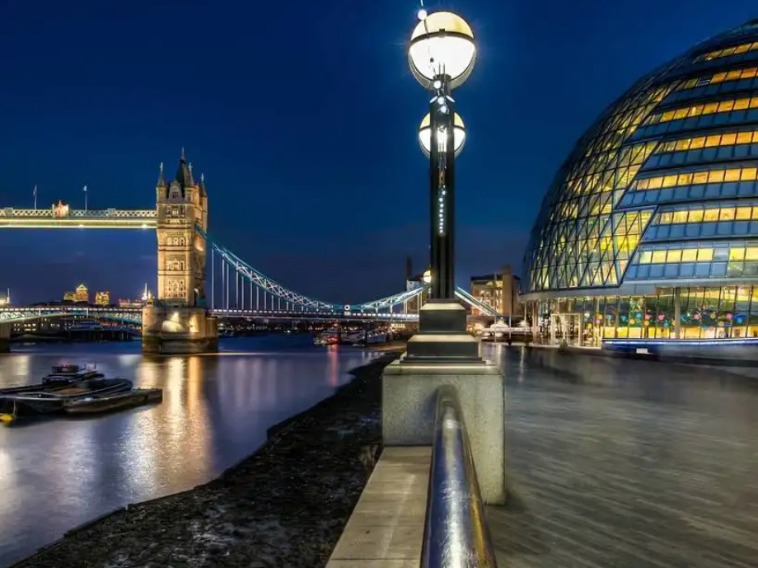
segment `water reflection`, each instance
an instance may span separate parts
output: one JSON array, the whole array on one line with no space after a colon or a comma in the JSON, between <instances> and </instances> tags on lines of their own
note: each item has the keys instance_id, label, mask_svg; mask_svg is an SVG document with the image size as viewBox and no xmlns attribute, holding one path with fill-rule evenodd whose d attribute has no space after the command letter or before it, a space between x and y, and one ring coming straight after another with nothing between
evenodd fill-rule
<instances>
[{"instance_id":1,"label":"water reflection","mask_svg":"<svg viewBox=\"0 0 758 568\"><path fill-rule=\"evenodd\" d=\"M209 480L250 453L265 440L266 430L273 424L305 409L350 379L347 371L366 362L374 355L357 349L314 349L304 338L284 338L236 339L225 345L229 350L216 356L145 358L139 352L139 345L109 344L39 348L23 347L26 352L0 357L0 386L37 382L54 364L66 361L95 362L108 375L130 378L139 386L161 386L164 390L164 401L160 406L141 408L98 418L40 421L0 428L0 566L5 566L58 537L68 529L119 506L188 489Z\"/></svg>"}]
</instances>

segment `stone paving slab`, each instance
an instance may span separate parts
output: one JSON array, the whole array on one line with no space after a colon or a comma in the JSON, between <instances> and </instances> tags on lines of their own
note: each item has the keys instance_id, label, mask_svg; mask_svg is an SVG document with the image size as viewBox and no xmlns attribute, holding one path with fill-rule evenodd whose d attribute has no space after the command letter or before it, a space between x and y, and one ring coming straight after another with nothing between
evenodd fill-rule
<instances>
[{"instance_id":1,"label":"stone paving slab","mask_svg":"<svg viewBox=\"0 0 758 568\"><path fill-rule=\"evenodd\" d=\"M362 494L328 563L327 568L369 568L378 567L395 568L418 567L420 560L423 537L431 454L431 447L386 447L383 452Z\"/></svg>"},{"instance_id":2,"label":"stone paving slab","mask_svg":"<svg viewBox=\"0 0 758 568\"><path fill-rule=\"evenodd\" d=\"M506 425L509 494L506 506L488 507L486 511L499 565L510 568L552 567L617 568L753 568L758 564L758 382L717 368L604 357L578 357L551 350L508 350L503 353L509 409Z\"/></svg>"}]
</instances>

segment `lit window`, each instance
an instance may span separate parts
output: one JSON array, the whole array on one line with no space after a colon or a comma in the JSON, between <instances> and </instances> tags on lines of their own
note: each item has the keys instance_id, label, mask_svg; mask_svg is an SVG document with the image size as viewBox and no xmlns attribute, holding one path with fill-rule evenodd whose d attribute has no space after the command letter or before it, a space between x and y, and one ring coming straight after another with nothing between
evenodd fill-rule
<instances>
[{"instance_id":1,"label":"lit window","mask_svg":"<svg viewBox=\"0 0 758 568\"><path fill-rule=\"evenodd\" d=\"M698 262L713 261L713 248L699 248L698 251L697 260Z\"/></svg>"},{"instance_id":2,"label":"lit window","mask_svg":"<svg viewBox=\"0 0 758 568\"><path fill-rule=\"evenodd\" d=\"M684 249L682 252L682 262L692 262L696 261L698 249L691 248L689 249Z\"/></svg>"},{"instance_id":3,"label":"lit window","mask_svg":"<svg viewBox=\"0 0 758 568\"><path fill-rule=\"evenodd\" d=\"M652 252L650 251L642 251L640 255L640 261L639 259L640 264L648 264L651 262L652 256Z\"/></svg>"},{"instance_id":4,"label":"lit window","mask_svg":"<svg viewBox=\"0 0 758 568\"><path fill-rule=\"evenodd\" d=\"M695 210L690 210L689 213L688 222L692 223L699 222L703 222L704 212L702 209L697 209Z\"/></svg>"},{"instance_id":5,"label":"lit window","mask_svg":"<svg viewBox=\"0 0 758 568\"><path fill-rule=\"evenodd\" d=\"M735 213L735 209L726 207L720 210L719 220L724 221L729 221L734 219Z\"/></svg>"},{"instance_id":6,"label":"lit window","mask_svg":"<svg viewBox=\"0 0 758 568\"><path fill-rule=\"evenodd\" d=\"M711 83L717 83L722 82L726 79L727 73L725 72L719 72L721 73L716 73L711 79Z\"/></svg>"},{"instance_id":7,"label":"lit window","mask_svg":"<svg viewBox=\"0 0 758 568\"><path fill-rule=\"evenodd\" d=\"M725 171L721 170L708 171L708 183L718 183L724 181L724 172Z\"/></svg>"},{"instance_id":8,"label":"lit window","mask_svg":"<svg viewBox=\"0 0 758 568\"><path fill-rule=\"evenodd\" d=\"M706 53L697 57L695 61L709 61L720 58L744 53L758 49L758 42L751 43L747 43Z\"/></svg>"},{"instance_id":9,"label":"lit window","mask_svg":"<svg viewBox=\"0 0 758 568\"><path fill-rule=\"evenodd\" d=\"M758 260L758 247L747 247L745 253L745 260Z\"/></svg>"},{"instance_id":10,"label":"lit window","mask_svg":"<svg viewBox=\"0 0 758 568\"><path fill-rule=\"evenodd\" d=\"M671 224L671 223L673 219L673 213L671 212L662 212L660 215L660 221L658 221L662 224Z\"/></svg>"},{"instance_id":11,"label":"lit window","mask_svg":"<svg viewBox=\"0 0 758 568\"><path fill-rule=\"evenodd\" d=\"M684 210L686 211L680 211L674 212L673 217L673 223L687 223L688 211Z\"/></svg>"},{"instance_id":12,"label":"lit window","mask_svg":"<svg viewBox=\"0 0 758 568\"><path fill-rule=\"evenodd\" d=\"M744 98L746 99L740 99L736 101L734 105L733 110L741 110L748 109L750 103L749 99Z\"/></svg>"},{"instance_id":13,"label":"lit window","mask_svg":"<svg viewBox=\"0 0 758 568\"><path fill-rule=\"evenodd\" d=\"M690 143L691 141L688 139L681 139L683 140L678 140L675 145L675 150L679 151L683 151L689 149Z\"/></svg>"},{"instance_id":14,"label":"lit window","mask_svg":"<svg viewBox=\"0 0 758 568\"><path fill-rule=\"evenodd\" d=\"M721 138L720 145L722 146L733 145L736 143L737 138L737 134L735 133L731 133L727 134L724 134Z\"/></svg>"},{"instance_id":15,"label":"lit window","mask_svg":"<svg viewBox=\"0 0 758 568\"><path fill-rule=\"evenodd\" d=\"M704 222L714 222L719 220L719 209L715 208L710 208L705 210L704 215Z\"/></svg>"},{"instance_id":16,"label":"lit window","mask_svg":"<svg viewBox=\"0 0 758 568\"><path fill-rule=\"evenodd\" d=\"M671 250L667 251L666 262L680 262L682 258L682 249L677 249L675 250Z\"/></svg>"},{"instance_id":17,"label":"lit window","mask_svg":"<svg viewBox=\"0 0 758 568\"><path fill-rule=\"evenodd\" d=\"M724 171L724 181L728 182L739 181L740 177L741 171L740 169L729 169Z\"/></svg>"},{"instance_id":18,"label":"lit window","mask_svg":"<svg viewBox=\"0 0 758 568\"><path fill-rule=\"evenodd\" d=\"M693 174L691 173L685 173L683 174L679 174L677 178L676 185L680 186L685 185L689 185L692 183L693 179Z\"/></svg>"},{"instance_id":19,"label":"lit window","mask_svg":"<svg viewBox=\"0 0 758 568\"><path fill-rule=\"evenodd\" d=\"M751 207L738 207L736 211L736 216L734 217L738 220L751 220Z\"/></svg>"},{"instance_id":20,"label":"lit window","mask_svg":"<svg viewBox=\"0 0 758 568\"><path fill-rule=\"evenodd\" d=\"M667 251L663 250L657 250L652 252L652 263L662 263L666 261L666 257Z\"/></svg>"},{"instance_id":21,"label":"lit window","mask_svg":"<svg viewBox=\"0 0 758 568\"><path fill-rule=\"evenodd\" d=\"M729 260L735 261L740 260L744 260L745 254L745 248L734 248L729 250Z\"/></svg>"}]
</instances>

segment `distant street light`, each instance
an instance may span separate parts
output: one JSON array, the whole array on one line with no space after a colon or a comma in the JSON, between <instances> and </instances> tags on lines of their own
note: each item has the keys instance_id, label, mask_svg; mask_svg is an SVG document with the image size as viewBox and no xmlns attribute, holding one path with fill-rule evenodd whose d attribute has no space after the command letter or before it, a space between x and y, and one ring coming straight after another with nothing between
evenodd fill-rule
<instances>
[{"instance_id":1,"label":"distant street light","mask_svg":"<svg viewBox=\"0 0 758 568\"><path fill-rule=\"evenodd\" d=\"M476 57L476 46L471 28L459 15L445 11L430 13L419 13L420 21L413 30L408 50L408 56L411 72L423 87L432 92L433 96L429 105L429 113L422 121L418 134L422 149L430 159L431 269L431 299L442 300L453 300L455 292L454 261L455 179L454 175L455 157L462 149L466 136L463 120L455 112L455 102L451 95L452 90L465 82L473 69Z\"/></svg>"}]
</instances>

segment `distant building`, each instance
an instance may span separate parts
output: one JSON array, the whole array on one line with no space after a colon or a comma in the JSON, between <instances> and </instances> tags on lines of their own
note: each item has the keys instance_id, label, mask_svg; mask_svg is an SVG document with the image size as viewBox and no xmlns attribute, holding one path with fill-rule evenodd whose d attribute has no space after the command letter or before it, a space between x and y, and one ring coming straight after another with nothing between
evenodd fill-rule
<instances>
[{"instance_id":1,"label":"distant building","mask_svg":"<svg viewBox=\"0 0 758 568\"><path fill-rule=\"evenodd\" d=\"M84 284L80 284L75 291L68 291L64 292L63 301L66 302L78 302L89 303L89 295L88 288Z\"/></svg>"},{"instance_id":2,"label":"distant building","mask_svg":"<svg viewBox=\"0 0 758 568\"><path fill-rule=\"evenodd\" d=\"M141 299L118 299L118 308L140 308L144 307L145 303L150 300L154 299L153 293L148 289L148 285L146 283L144 289Z\"/></svg>"},{"instance_id":3,"label":"distant building","mask_svg":"<svg viewBox=\"0 0 758 568\"><path fill-rule=\"evenodd\" d=\"M470 279L470 293L479 301L490 306L500 314L508 316L523 316L523 306L519 301L519 296L521 280L517 275L513 274L510 266L506 265L501 272L475 276ZM475 308L471 310L473 315L485 315Z\"/></svg>"},{"instance_id":4,"label":"distant building","mask_svg":"<svg viewBox=\"0 0 758 568\"><path fill-rule=\"evenodd\" d=\"M9 306L11 302L10 295L10 290L7 290L7 291L6 295L0 295L0 307Z\"/></svg>"},{"instance_id":5,"label":"distant building","mask_svg":"<svg viewBox=\"0 0 758 568\"><path fill-rule=\"evenodd\" d=\"M110 291L98 291L95 296L95 304L101 306L110 306Z\"/></svg>"},{"instance_id":6,"label":"distant building","mask_svg":"<svg viewBox=\"0 0 758 568\"><path fill-rule=\"evenodd\" d=\"M88 288L84 284L80 284L76 289L75 296L75 301L80 302L89 303L89 297Z\"/></svg>"}]
</instances>

